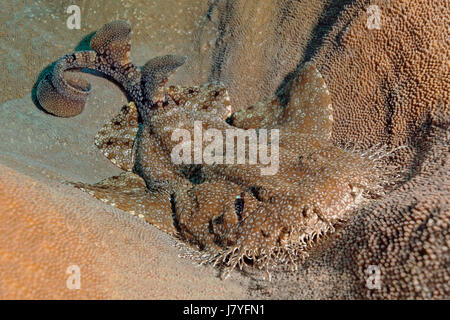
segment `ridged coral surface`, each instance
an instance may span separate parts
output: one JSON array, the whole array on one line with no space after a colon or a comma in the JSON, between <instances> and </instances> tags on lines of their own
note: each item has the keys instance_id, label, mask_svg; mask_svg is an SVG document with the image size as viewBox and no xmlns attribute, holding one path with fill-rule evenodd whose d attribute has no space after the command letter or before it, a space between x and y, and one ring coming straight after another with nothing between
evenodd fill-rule
<instances>
[{"instance_id":1,"label":"ridged coral surface","mask_svg":"<svg viewBox=\"0 0 450 320\"><path fill-rule=\"evenodd\" d=\"M2 166L0 166L0 179L2 183L0 190L1 234L7 241L0 242L0 270L2 277L0 284L0 299L150 299L189 298L208 299L212 297L223 298L233 295L244 297L244 291L235 283L225 284L215 277L215 273L202 271L186 260L182 265L175 266L180 250L173 247L173 241L164 234L154 229L148 229L148 225L139 219L123 213L108 206L98 206L98 201L92 202L89 197L82 199L74 187L51 183L43 183ZM80 286L77 290L71 284L72 266L77 266L80 274ZM179 277L186 272L186 276Z\"/></svg>"},{"instance_id":2,"label":"ridged coral surface","mask_svg":"<svg viewBox=\"0 0 450 320\"><path fill-rule=\"evenodd\" d=\"M448 133L450 85L449 62L450 45L448 28L450 9L448 1L332 1L324 3L320 1L282 2L277 6L269 6L271 12L284 12L277 29L264 25L256 30L245 22L260 10L257 6L245 6L243 1L232 2L227 8L222 1L216 5L218 25L225 25L216 57L216 77L234 84L237 78L242 85L238 89L230 90L231 101L242 107L257 100L267 90L277 89L281 98L289 99L290 80L297 72L295 65L313 59L330 89L334 112L333 139L336 143L350 143L366 148L383 142L395 147L404 146L392 161L405 169L404 184L398 184L396 190L357 213L353 220L337 235L343 238L330 247L324 246L307 265L309 271L299 272L314 282L323 277L318 270L329 274L329 267L334 266L342 277L350 276L352 284L336 290L363 297L384 298L449 298L449 264L449 214ZM269 36L267 41L251 42L260 32L270 34L282 29L289 30L297 25L315 28L308 35L307 44L294 46L295 41L285 41L286 34L281 37ZM366 287L367 271L370 265L379 266L383 283L380 290ZM276 55L276 62L268 63L263 59L250 60L251 68L245 57L252 57L265 52L268 46L282 51L289 59L280 54ZM321 2L324 10L320 16L310 15L306 23L295 13L305 6L313 12ZM378 5L380 28L368 28L373 11L368 10L370 5ZM335 275L330 277L329 287L336 285ZM283 83L268 80L287 76ZM236 39L247 44L251 49L238 45ZM247 84L259 80L258 86Z\"/></svg>"}]
</instances>

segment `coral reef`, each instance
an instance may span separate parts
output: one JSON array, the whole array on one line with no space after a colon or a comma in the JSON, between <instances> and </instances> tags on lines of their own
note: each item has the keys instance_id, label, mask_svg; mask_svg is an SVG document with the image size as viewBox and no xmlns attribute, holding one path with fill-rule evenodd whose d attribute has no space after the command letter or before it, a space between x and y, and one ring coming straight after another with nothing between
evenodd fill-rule
<instances>
[{"instance_id":1,"label":"coral reef","mask_svg":"<svg viewBox=\"0 0 450 320\"><path fill-rule=\"evenodd\" d=\"M187 260L179 259L180 250L174 247L173 242L165 233L152 230L147 223L110 206L101 204L96 200L69 186L33 178L1 165L0 176L2 183L0 190L1 233L9 240L0 242L0 270L2 277L0 284L0 299L7 299L209 299L214 298L225 299L231 296L243 298L248 297L241 283L232 280L225 283L219 279L213 270L200 269ZM80 289L70 289L67 285L72 273L68 270L72 266L79 267Z\"/></svg>"},{"instance_id":2,"label":"coral reef","mask_svg":"<svg viewBox=\"0 0 450 320\"><path fill-rule=\"evenodd\" d=\"M450 85L448 64L450 48L448 38L449 4L444 2L422 1L376 1L369 4L379 6L381 13L381 30L367 30L367 4L357 1L342 14L320 49L315 59L328 84L335 107L333 130L333 141L351 141L366 148L376 143L387 143L392 146L407 145L391 161L404 168L407 173L404 178L406 183L358 215L358 219L343 232L351 239L356 239L357 246L349 245L343 254L353 257L354 264L348 266L359 278L365 274L369 265L379 265L383 283L380 290L371 290L365 286L360 289L364 297L381 298L448 298L450 293L448 262L449 189L448 152L448 114Z\"/></svg>"},{"instance_id":3,"label":"coral reef","mask_svg":"<svg viewBox=\"0 0 450 320\"><path fill-rule=\"evenodd\" d=\"M148 57L171 53L190 57L168 83L180 83L187 87L211 81L223 82L229 92L232 111L243 110L234 116L235 125L251 112L253 119L242 123L266 126L278 119L278 106L285 107L290 101L291 86L306 61L313 60L326 82L333 102L331 139L334 145L350 145L359 150L367 150L381 143L394 147L405 146L385 161L401 167L406 174L380 198L352 213L349 221L315 246L295 273L272 272L272 283L257 280L256 271L248 292L256 297L285 298L449 298L448 209L448 100L449 6L447 1L418 0L374 1L349 0L269 1L121 1L120 7L101 1L82 3L83 21L82 30L66 30L65 25L65 4L43 1L12 1L5 3L0 16L4 22L0 28L0 59L5 68L0 89L2 102L26 96L3 104L0 130L2 134L0 159L3 164L25 174L2 174L2 214L5 230L2 234L2 288L5 297L120 297L127 298L164 297L242 297L228 282L216 283L209 268L191 268L171 250L166 238L155 237L151 226L69 188L53 184L61 179L91 183L119 173L92 145L92 139L103 123L114 116L126 101L119 90L103 78L86 75L93 89L87 101L88 107L78 116L69 120L44 115L34 107L29 95L37 74L56 57L63 55L68 48L87 49L78 40L113 19L128 20L133 27L133 60L142 66ZM101 264L92 264L91 281L79 292L57 290L66 279L55 275L67 266L67 252L101 259ZM370 289L367 284L369 266L380 267L381 289ZM381 28L367 29L367 22L373 12L368 11L370 4L379 6ZM77 75L65 72L66 81L83 92L89 89ZM138 187L144 182L125 172L116 182L118 193L122 192L120 181L131 178ZM270 118L245 110L247 106L268 112ZM132 149L132 160L116 161L127 170L135 155ZM240 198L233 204L238 213L243 210ZM205 193L199 187L194 195L201 198ZM110 147L111 159L121 159ZM28 177L49 176L43 182ZM68 236L67 225L77 231ZM231 186L223 195L235 192ZM116 141L129 142L120 135ZM114 136L106 134L107 128L104 143ZM36 246L37 239L47 240ZM108 198L107 191L103 191L102 198ZM38 276L32 272L38 269L42 271ZM195 166L187 174L195 174Z\"/></svg>"},{"instance_id":4,"label":"coral reef","mask_svg":"<svg viewBox=\"0 0 450 320\"><path fill-rule=\"evenodd\" d=\"M393 191L357 213L347 225L336 234L337 243L324 246L299 273L298 278L309 278L312 287L307 296L320 296L338 292L352 296L369 298L448 298L450 290L448 283L449 276L448 227L449 218L448 159L449 59L450 45L448 39L449 3L426 0L414 1L355 1L283 1L269 6L268 12L282 12L286 19L278 19L280 29L288 30L300 25L306 28L307 42L297 46L294 40L283 41L272 26L265 30L246 23L258 9L258 5L244 5L245 1L232 1L233 10L226 10L224 1L211 7L222 33L216 53L215 69L222 71L213 78L230 84L239 81L239 89L230 90L231 100L236 107L241 108L263 97L265 92L277 89L281 102L289 99L291 80L298 72L297 67L312 58L328 85L333 105L333 119L332 140L337 144L348 143L366 149L383 142L393 147L404 146L389 161L404 168L403 182L397 183ZM370 265L379 266L382 284L380 291L366 287L367 271ZM276 55L270 64L267 59L246 60L263 54L269 48L284 48L283 55ZM323 4L320 16L311 15L306 19L294 14L306 6L313 11L319 3ZM380 28L369 29L367 25L373 13L368 11L370 5L378 7ZM295 286L306 282L297 279L293 284L278 277L281 287L292 287L291 291L296 292ZM324 274L328 274L327 291L317 289L317 280ZM252 42L260 33L265 35L266 41ZM348 278L347 285L338 284L341 278ZM281 83L270 79L285 79Z\"/></svg>"}]
</instances>

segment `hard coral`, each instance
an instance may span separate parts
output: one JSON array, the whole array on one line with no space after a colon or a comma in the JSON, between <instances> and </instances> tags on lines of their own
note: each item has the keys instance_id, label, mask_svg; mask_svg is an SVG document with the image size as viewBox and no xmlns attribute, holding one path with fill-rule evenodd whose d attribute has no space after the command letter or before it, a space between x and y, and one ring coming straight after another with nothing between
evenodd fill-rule
<instances>
[{"instance_id":1,"label":"hard coral","mask_svg":"<svg viewBox=\"0 0 450 320\"><path fill-rule=\"evenodd\" d=\"M251 46L251 39L258 37L258 23L272 18L268 15L259 17L254 24L245 24L258 10L258 4L244 6L244 1L235 1L231 11L221 3L213 5L211 11L217 11L221 33L215 63L216 79L231 84L244 79L238 89L230 90L231 98L235 106L240 108L279 85L278 95L272 105L283 105L290 94L291 79L298 74L297 65L301 66L305 60L313 59L328 85L333 103L333 121L332 140L337 144L353 144L365 150L380 143L387 143L392 147L405 146L385 162L404 168L403 182L396 184L397 189L378 200L367 209L361 210L337 235L342 237L335 246L324 247L310 262L308 272L319 272L322 264L328 274L330 269L339 270L345 274L331 273L330 278L338 283L343 276L350 278L353 297L397 298L449 298L448 239L448 115L450 85L448 28L450 12L448 1L357 1L314 1L302 2L282 1L265 12L280 10L288 18L279 20L279 27L286 29L303 26L305 34L297 39L307 38L309 43L299 45L293 40L280 39L275 26L264 30L265 40ZM381 290L373 290L366 287L367 269L371 264L381 268ZM311 14L306 20L291 14L305 5L323 7L320 18ZM276 62L268 63L269 58L251 60L251 68L247 68L249 59L263 55L267 47L284 48L283 55L273 57ZM368 28L368 22L375 11L368 10L370 6L378 6L380 28ZM320 289L318 295L326 296L331 292ZM285 82L272 81L286 76ZM251 79L253 84L246 87L247 79ZM436 130L444 130L437 137ZM228 37L231 30L235 36Z\"/></svg>"},{"instance_id":2,"label":"hard coral","mask_svg":"<svg viewBox=\"0 0 450 320\"><path fill-rule=\"evenodd\" d=\"M447 2L423 1L374 1L370 5L378 5L381 13L381 28L369 30L366 26L368 15L366 2L358 1L343 12L335 26L325 40L315 59L330 88L331 95L335 106L333 137L335 141L349 140L365 148L376 143L384 142L394 146L404 144L409 147L402 150L391 160L407 170L407 183L370 207L366 214L358 215L359 219L344 232L358 239L358 247L350 246L345 253L357 259L351 269L357 272L358 277L363 277L369 265L377 265L381 270L382 285L380 290L360 289L365 297L390 298L420 297L425 298L443 298L449 296L449 270L445 266L449 262L448 241L449 214L448 207L449 190L448 185L448 112L450 85L448 64L450 48L448 37L449 7Z\"/></svg>"}]
</instances>

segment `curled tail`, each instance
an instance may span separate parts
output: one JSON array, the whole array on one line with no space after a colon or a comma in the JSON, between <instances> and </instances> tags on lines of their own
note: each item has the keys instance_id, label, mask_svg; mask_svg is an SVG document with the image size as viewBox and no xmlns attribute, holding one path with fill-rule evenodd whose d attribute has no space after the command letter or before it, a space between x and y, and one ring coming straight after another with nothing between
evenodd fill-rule
<instances>
[{"instance_id":1,"label":"curled tail","mask_svg":"<svg viewBox=\"0 0 450 320\"><path fill-rule=\"evenodd\" d=\"M53 71L38 83L37 92L37 97L41 105L46 111L61 117L70 117L80 114L83 110L91 88L88 82L66 71L86 68L98 71L112 78L123 87L131 100L135 103L140 114L145 116L148 109L161 105L166 99L164 88L168 78L177 68L184 64L187 58L183 56L169 55L154 58L147 62L141 70L130 61L131 40L130 36L131 30L130 25L124 21L115 21L105 25L97 31L91 40L90 44L93 50L75 52L64 56L57 61Z\"/></svg>"},{"instance_id":2,"label":"curled tail","mask_svg":"<svg viewBox=\"0 0 450 320\"><path fill-rule=\"evenodd\" d=\"M37 88L37 98L42 107L47 111L55 115L62 117L70 117L80 114L83 110L91 88L90 84L86 81L71 74L65 71L87 68L98 71L111 77L119 83L133 99L138 101L142 100L142 93L140 87L140 79L141 77L140 70L130 62L130 34L131 30L129 24L123 21L116 21L105 25L95 34L90 43L94 51L82 51L71 53L60 58L56 63L51 73L41 80Z\"/></svg>"},{"instance_id":3,"label":"curled tail","mask_svg":"<svg viewBox=\"0 0 450 320\"><path fill-rule=\"evenodd\" d=\"M53 71L40 81L37 88L37 98L42 107L48 112L61 117L70 117L80 114L83 110L91 88L90 84L85 80L76 76L71 73L65 73L66 70L77 69L85 67L89 68L92 63L87 64L91 56L95 56L95 52L83 51L67 55L59 59L54 67Z\"/></svg>"}]
</instances>

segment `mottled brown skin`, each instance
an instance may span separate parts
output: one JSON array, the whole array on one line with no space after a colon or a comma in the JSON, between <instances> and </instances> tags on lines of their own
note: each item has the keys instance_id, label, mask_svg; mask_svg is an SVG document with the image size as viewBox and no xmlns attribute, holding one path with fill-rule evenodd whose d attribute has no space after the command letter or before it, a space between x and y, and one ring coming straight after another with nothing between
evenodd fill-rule
<instances>
[{"instance_id":1,"label":"mottled brown skin","mask_svg":"<svg viewBox=\"0 0 450 320\"><path fill-rule=\"evenodd\" d=\"M96 143L109 159L123 169L133 172L92 185L74 184L102 200L134 213L167 232L174 233L206 250L210 259L223 261L232 269L247 258L256 266L269 268L279 263L287 263L293 267L306 252L306 247L327 232L338 222L347 219L351 210L359 205L368 193L380 185L380 173L373 159L334 146L330 141L333 118L329 92L322 77L313 64L307 63L293 82L290 102L285 106L277 105L277 97L270 97L258 104L231 117L232 126L226 120L232 110L226 90L219 82L191 88L176 87L164 88L168 76L185 61L185 57L171 56L158 57L149 61L141 71L129 62L129 26L121 22L114 22L101 28L91 42L94 50L66 56L60 59L50 79L52 87L42 87L41 94L55 92L68 100L77 100L77 91L64 78L64 71L76 67L90 67L111 76L122 85L134 102L123 108L120 114L104 127L96 137ZM169 154L178 143L170 138L175 129L186 129L194 136L194 121L201 121L204 130L214 128L226 136L226 131L240 127L244 129L255 128L280 130L279 169L274 175L261 175L262 164L201 164L194 168L189 164L174 165ZM50 111L57 100L48 99L41 101ZM208 144L203 140L203 150Z\"/></svg>"},{"instance_id":2,"label":"mottled brown skin","mask_svg":"<svg viewBox=\"0 0 450 320\"><path fill-rule=\"evenodd\" d=\"M231 268L242 262L244 257L251 258L256 266L271 266L285 259L295 264L305 251L306 245L333 228L334 223L347 219L350 210L358 206L368 191L377 187L380 182L380 174L374 161L332 145L329 139L332 120L330 103L326 86L313 65L306 65L297 82L291 103L279 115L276 121L268 128L278 128L280 132L280 169L274 176L260 176L261 165L212 165L202 164L201 169L203 184L192 186L175 194L175 216L183 236L194 241L211 253L212 259L225 258ZM166 108L155 109L149 123L162 148L171 151L179 141L171 141L171 133L180 126L194 134L194 121L202 121L204 129L211 128L219 129L225 135L225 130L233 128L219 116L214 116L209 112L169 104ZM239 122L243 127L250 126L258 127L257 121L252 121L253 114L259 119L257 107L247 112L247 123ZM152 167L153 160L144 159L146 167ZM268 112L265 104L259 104L263 112ZM238 218L231 218L233 207ZM236 208L237 200L242 203ZM235 114L236 119L241 115Z\"/></svg>"}]
</instances>

